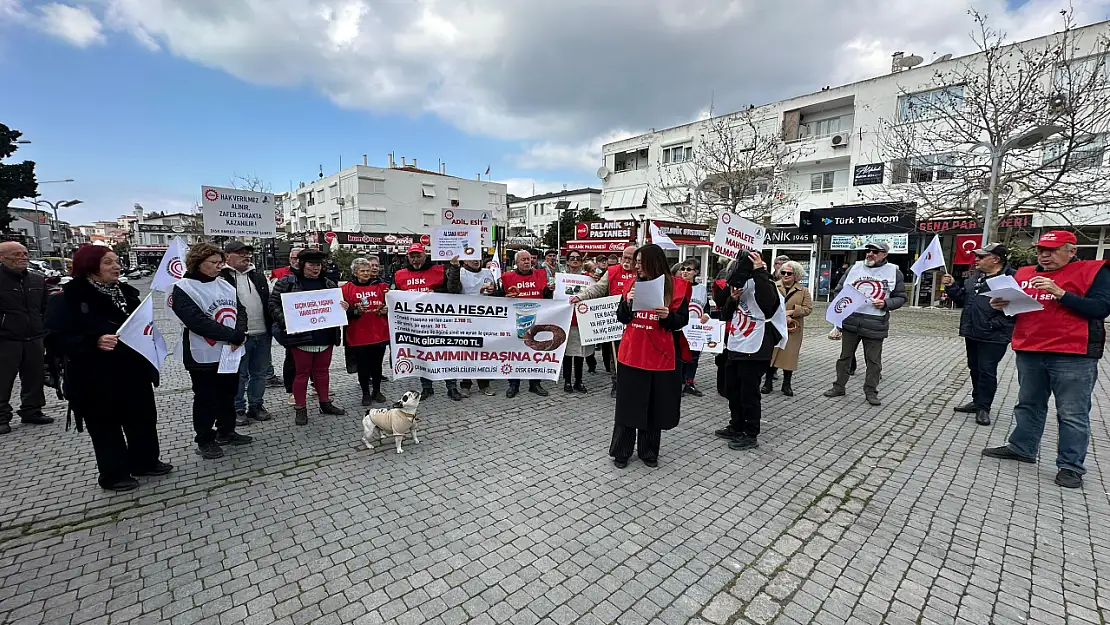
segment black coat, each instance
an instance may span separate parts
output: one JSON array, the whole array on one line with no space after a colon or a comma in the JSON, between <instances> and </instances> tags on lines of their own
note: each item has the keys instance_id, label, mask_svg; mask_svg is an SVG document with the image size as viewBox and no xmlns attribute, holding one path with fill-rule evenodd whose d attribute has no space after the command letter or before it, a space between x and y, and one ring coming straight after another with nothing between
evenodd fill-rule
<instances>
[{"instance_id":1,"label":"black coat","mask_svg":"<svg viewBox=\"0 0 1110 625\"><path fill-rule=\"evenodd\" d=\"M0 264L0 340L15 341L28 341L42 338L46 333L44 320L47 304L45 277L37 272L24 271L17 273Z\"/></svg>"},{"instance_id":2,"label":"black coat","mask_svg":"<svg viewBox=\"0 0 1110 625\"><path fill-rule=\"evenodd\" d=\"M987 276L978 270L967 277L962 285L955 282L946 288L949 297L958 304L963 305L963 310L961 315L959 336L989 343L1007 344L1011 342L1016 317L1009 317L1003 312L990 307L990 298L980 294L991 290L986 282ZM1017 271L1006 265L998 275L1015 275Z\"/></svg>"},{"instance_id":3,"label":"black coat","mask_svg":"<svg viewBox=\"0 0 1110 625\"><path fill-rule=\"evenodd\" d=\"M275 283L269 302L270 313L274 319L272 331L275 339L284 347L309 346L333 346L341 344L341 328L329 328L293 334L287 334L287 328L281 300L281 295L285 293L306 291L306 286L303 278L294 273L281 279ZM321 276L325 289L337 288L336 283L328 278Z\"/></svg>"},{"instance_id":4,"label":"black coat","mask_svg":"<svg viewBox=\"0 0 1110 625\"><path fill-rule=\"evenodd\" d=\"M140 304L139 291L127 284L119 284L126 300L126 311L122 310L83 277L71 281L62 288L62 292L50 299L46 320L47 335L46 342L51 354L64 358L66 363L64 391L70 402L76 405L84 401L95 401L109 391L112 396L126 400L130 389L142 385L148 387L159 384L159 372L147 359L120 341L113 351L102 351L97 345L99 338L104 335L116 334L125 320Z\"/></svg>"}]
</instances>

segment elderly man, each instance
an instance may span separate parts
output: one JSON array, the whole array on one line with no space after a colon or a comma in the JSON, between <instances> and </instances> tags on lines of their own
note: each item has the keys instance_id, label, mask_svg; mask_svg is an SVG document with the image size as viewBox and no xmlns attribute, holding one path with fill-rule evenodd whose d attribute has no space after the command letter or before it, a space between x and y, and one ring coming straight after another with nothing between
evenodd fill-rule
<instances>
[{"instance_id":1,"label":"elderly man","mask_svg":"<svg viewBox=\"0 0 1110 625\"><path fill-rule=\"evenodd\" d=\"M593 285L589 287L571 299L571 303L613 295L623 295L629 284L635 281L637 275L633 265L637 248L635 245L628 245L623 250L618 263L609 265L605 274ZM618 371L619 367L616 361L616 355L619 348L619 340L612 343L600 345L599 349L608 350L612 359L611 386L610 397L615 398Z\"/></svg>"},{"instance_id":2,"label":"elderly man","mask_svg":"<svg viewBox=\"0 0 1110 625\"><path fill-rule=\"evenodd\" d=\"M450 293L461 293L461 282L457 274L459 270L459 261L457 256L451 259L449 267L454 274L453 279L448 280L445 266L433 264L428 257L424 246L415 242L407 250L408 265L394 273L394 288L405 291ZM461 401L463 397L457 386L457 380L444 380L448 397L455 401ZM431 379L420 378L422 389L421 400L427 399L435 394Z\"/></svg>"},{"instance_id":3,"label":"elderly man","mask_svg":"<svg viewBox=\"0 0 1110 625\"><path fill-rule=\"evenodd\" d=\"M251 421L269 421L271 416L264 406L263 399L267 383L266 372L271 363L272 327L273 321L268 304L270 296L270 291L266 277L253 264L253 247L240 241L230 241L224 248L227 267L221 270L221 277L235 287L239 303L245 308L248 318L246 343L239 370L239 385L235 400L236 424L240 426L248 425Z\"/></svg>"},{"instance_id":4,"label":"elderly man","mask_svg":"<svg viewBox=\"0 0 1110 625\"><path fill-rule=\"evenodd\" d=\"M46 334L44 320L47 301L44 275L28 271L29 257L27 249L17 241L0 242L0 316L4 320L0 324L0 434L10 433L13 414L10 400L17 374L21 384L21 406L18 412L23 423L39 425L53 423L53 418L44 416L42 412L45 402L44 338Z\"/></svg>"},{"instance_id":5,"label":"elderly man","mask_svg":"<svg viewBox=\"0 0 1110 625\"><path fill-rule=\"evenodd\" d=\"M873 406L881 405L877 390L882 371L882 347L889 330L889 313L904 305L906 298L903 276L899 268L886 260L890 249L888 243L871 243L866 246L865 260L857 262L841 279L834 291L834 295L844 288L844 284L850 284L870 300L845 319L842 328L841 354L836 364L837 379L830 390L823 394L827 397L845 396L851 362L860 343L863 343L866 366L866 374L864 386L866 401Z\"/></svg>"},{"instance_id":6,"label":"elderly man","mask_svg":"<svg viewBox=\"0 0 1110 625\"><path fill-rule=\"evenodd\" d=\"M551 299L553 295L553 288L548 282L546 273L532 268L533 258L529 252L522 250L515 254L515 270L502 273L502 287L495 295L509 298L532 299ZM529 380L529 391L542 397L548 396L549 392L544 388L539 380ZM513 398L519 393L520 379L509 379L509 387L506 393L506 398Z\"/></svg>"},{"instance_id":7,"label":"elderly man","mask_svg":"<svg viewBox=\"0 0 1110 625\"><path fill-rule=\"evenodd\" d=\"M1038 265L1020 268L1014 277L1020 287L1043 306L1042 310L1018 313L1013 332L1012 347L1015 353L1019 385L1018 403L1014 410L1016 426L1010 435L1008 445L982 450L984 456L1035 464L1047 417L1049 396L1054 394L1059 430L1056 485L1068 488L1080 488L1085 470L1084 462L1090 438L1090 413L1099 360L1103 357L1106 334L1104 321L1110 314L1110 265L1104 261L1084 261L1076 258L1076 236L1068 231L1049 231L1036 244ZM995 298L990 301L994 309L1003 310L1010 302Z\"/></svg>"},{"instance_id":8,"label":"elderly man","mask_svg":"<svg viewBox=\"0 0 1110 625\"><path fill-rule=\"evenodd\" d=\"M298 257L300 253L305 248L299 247L293 247L290 251L288 259L290 266L277 268L271 272L271 280L278 280L292 274L292 269L298 266Z\"/></svg>"},{"instance_id":9,"label":"elderly man","mask_svg":"<svg viewBox=\"0 0 1110 625\"><path fill-rule=\"evenodd\" d=\"M555 274L559 272L559 256L557 250L547 250L544 255L544 261L533 268L546 272L548 281L553 287L555 279ZM534 264L534 257L532 261Z\"/></svg>"},{"instance_id":10,"label":"elderly man","mask_svg":"<svg viewBox=\"0 0 1110 625\"><path fill-rule=\"evenodd\" d=\"M994 309L982 294L990 290L987 280L1002 275L1014 275L1015 271L1007 265L1008 250L1005 245L994 243L974 251L976 258L976 271L969 275L963 285L956 283L951 275L945 275L942 281L950 298L962 307L959 335L965 338L967 358L972 384L972 401L955 408L956 412L975 414L977 424L987 426L991 424L991 410L997 387L997 368L1010 342L1014 325L1014 318Z\"/></svg>"}]
</instances>

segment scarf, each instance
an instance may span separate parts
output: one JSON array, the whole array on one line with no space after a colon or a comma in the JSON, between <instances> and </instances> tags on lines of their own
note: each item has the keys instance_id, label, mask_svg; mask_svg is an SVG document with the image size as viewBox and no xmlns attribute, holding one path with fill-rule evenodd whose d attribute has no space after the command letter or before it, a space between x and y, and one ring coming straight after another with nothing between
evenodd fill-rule
<instances>
[{"instance_id":1,"label":"scarf","mask_svg":"<svg viewBox=\"0 0 1110 625\"><path fill-rule=\"evenodd\" d=\"M127 304L126 299L118 283L108 284L102 284L88 277L88 281L93 285L96 290L110 298L113 304L118 307L121 311L127 313Z\"/></svg>"}]
</instances>

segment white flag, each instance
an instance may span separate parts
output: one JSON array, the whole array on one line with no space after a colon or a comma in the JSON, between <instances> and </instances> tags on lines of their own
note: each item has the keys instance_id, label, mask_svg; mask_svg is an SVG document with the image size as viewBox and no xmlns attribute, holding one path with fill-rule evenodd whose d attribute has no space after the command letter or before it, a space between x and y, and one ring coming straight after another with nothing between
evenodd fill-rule
<instances>
[{"instance_id":1,"label":"white flag","mask_svg":"<svg viewBox=\"0 0 1110 625\"><path fill-rule=\"evenodd\" d=\"M656 223L653 220L650 224L650 234L652 243L657 245L664 250L677 250L680 248L666 234L662 233Z\"/></svg>"},{"instance_id":2,"label":"white flag","mask_svg":"<svg viewBox=\"0 0 1110 625\"><path fill-rule=\"evenodd\" d=\"M946 267L939 239L939 235L935 235L934 238L924 252L914 263L910 269L918 276L929 270L939 267Z\"/></svg>"},{"instance_id":3,"label":"white flag","mask_svg":"<svg viewBox=\"0 0 1110 625\"><path fill-rule=\"evenodd\" d=\"M841 328L844 320L860 307L870 300L851 285L846 284L829 306L826 313L826 320L837 328Z\"/></svg>"},{"instance_id":4,"label":"white flag","mask_svg":"<svg viewBox=\"0 0 1110 625\"><path fill-rule=\"evenodd\" d=\"M185 257L188 247L183 238L175 236L170 242L168 248L161 261L151 283L151 290L167 291L171 289L174 283L182 278L185 272Z\"/></svg>"},{"instance_id":5,"label":"white flag","mask_svg":"<svg viewBox=\"0 0 1110 625\"><path fill-rule=\"evenodd\" d=\"M152 298L149 293L139 306L120 327L118 333L119 341L131 348L143 356L149 361L160 371L164 360L168 352L165 341L161 333L154 323L154 312Z\"/></svg>"}]
</instances>

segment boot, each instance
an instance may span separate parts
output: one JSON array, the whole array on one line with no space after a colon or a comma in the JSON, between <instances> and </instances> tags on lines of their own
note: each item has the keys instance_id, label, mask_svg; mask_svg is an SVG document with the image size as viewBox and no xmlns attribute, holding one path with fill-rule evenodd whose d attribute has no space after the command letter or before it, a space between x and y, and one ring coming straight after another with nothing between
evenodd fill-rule
<instances>
[{"instance_id":1,"label":"boot","mask_svg":"<svg viewBox=\"0 0 1110 625\"><path fill-rule=\"evenodd\" d=\"M361 406L366 407L370 406L372 403L372 399L371 394L367 391L363 391L361 401Z\"/></svg>"},{"instance_id":2,"label":"boot","mask_svg":"<svg viewBox=\"0 0 1110 625\"><path fill-rule=\"evenodd\" d=\"M384 395L379 390L375 390L371 397L373 402L383 403L387 401Z\"/></svg>"},{"instance_id":3,"label":"boot","mask_svg":"<svg viewBox=\"0 0 1110 625\"><path fill-rule=\"evenodd\" d=\"M346 415L346 411L343 409L334 405L331 401L320 403L320 410L321 414L341 416Z\"/></svg>"},{"instance_id":4,"label":"boot","mask_svg":"<svg viewBox=\"0 0 1110 625\"><path fill-rule=\"evenodd\" d=\"M783 395L789 397L793 397L794 393L792 389L792 385L790 381L784 381L782 385L781 391Z\"/></svg>"},{"instance_id":5,"label":"boot","mask_svg":"<svg viewBox=\"0 0 1110 625\"><path fill-rule=\"evenodd\" d=\"M307 425L308 422L307 407L295 407L295 424L303 426L303 425Z\"/></svg>"},{"instance_id":6,"label":"boot","mask_svg":"<svg viewBox=\"0 0 1110 625\"><path fill-rule=\"evenodd\" d=\"M773 392L773 379L769 374L765 379L764 383L760 390L761 394L769 394Z\"/></svg>"},{"instance_id":7,"label":"boot","mask_svg":"<svg viewBox=\"0 0 1110 625\"><path fill-rule=\"evenodd\" d=\"M578 382L572 387L575 392L586 394L588 390L582 382Z\"/></svg>"},{"instance_id":8,"label":"boot","mask_svg":"<svg viewBox=\"0 0 1110 625\"><path fill-rule=\"evenodd\" d=\"M565 382L563 389L565 393L571 393L573 392L573 388L571 383L569 380Z\"/></svg>"}]
</instances>

